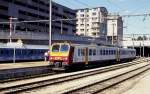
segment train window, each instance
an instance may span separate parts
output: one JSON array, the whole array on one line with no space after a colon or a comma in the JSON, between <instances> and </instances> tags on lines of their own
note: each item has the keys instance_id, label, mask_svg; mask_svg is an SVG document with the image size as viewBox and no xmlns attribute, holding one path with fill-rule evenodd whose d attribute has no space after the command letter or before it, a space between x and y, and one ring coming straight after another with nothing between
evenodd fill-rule
<instances>
[{"instance_id":1,"label":"train window","mask_svg":"<svg viewBox=\"0 0 150 94\"><path fill-rule=\"evenodd\" d=\"M4 51L4 55L8 55L9 53L8 49L5 49Z\"/></svg>"},{"instance_id":2,"label":"train window","mask_svg":"<svg viewBox=\"0 0 150 94\"><path fill-rule=\"evenodd\" d=\"M113 53L116 54L116 50L114 50Z\"/></svg>"},{"instance_id":3,"label":"train window","mask_svg":"<svg viewBox=\"0 0 150 94\"><path fill-rule=\"evenodd\" d=\"M93 49L93 55L96 55L96 49Z\"/></svg>"},{"instance_id":4,"label":"train window","mask_svg":"<svg viewBox=\"0 0 150 94\"><path fill-rule=\"evenodd\" d=\"M103 50L101 50L101 55L103 55Z\"/></svg>"},{"instance_id":5,"label":"train window","mask_svg":"<svg viewBox=\"0 0 150 94\"><path fill-rule=\"evenodd\" d=\"M53 45L52 50L52 52L59 52L60 45Z\"/></svg>"},{"instance_id":6,"label":"train window","mask_svg":"<svg viewBox=\"0 0 150 94\"><path fill-rule=\"evenodd\" d=\"M78 49L78 56L80 56L81 50L82 49Z\"/></svg>"},{"instance_id":7,"label":"train window","mask_svg":"<svg viewBox=\"0 0 150 94\"><path fill-rule=\"evenodd\" d=\"M62 47L61 48L60 51L63 52L67 52L69 50L69 46L64 44L60 46Z\"/></svg>"},{"instance_id":8,"label":"train window","mask_svg":"<svg viewBox=\"0 0 150 94\"><path fill-rule=\"evenodd\" d=\"M89 49L89 56L93 55L92 54L92 49Z\"/></svg>"},{"instance_id":9,"label":"train window","mask_svg":"<svg viewBox=\"0 0 150 94\"><path fill-rule=\"evenodd\" d=\"M22 55L22 53L21 49L18 49L16 52L17 55Z\"/></svg>"},{"instance_id":10,"label":"train window","mask_svg":"<svg viewBox=\"0 0 150 94\"><path fill-rule=\"evenodd\" d=\"M28 55L32 55L33 53L32 49L28 50L27 53Z\"/></svg>"},{"instance_id":11,"label":"train window","mask_svg":"<svg viewBox=\"0 0 150 94\"><path fill-rule=\"evenodd\" d=\"M3 50L0 50L0 54L2 55L4 53Z\"/></svg>"},{"instance_id":12,"label":"train window","mask_svg":"<svg viewBox=\"0 0 150 94\"><path fill-rule=\"evenodd\" d=\"M106 55L108 55L108 50L106 50Z\"/></svg>"},{"instance_id":13,"label":"train window","mask_svg":"<svg viewBox=\"0 0 150 94\"><path fill-rule=\"evenodd\" d=\"M105 55L105 50L103 50L103 55Z\"/></svg>"},{"instance_id":14,"label":"train window","mask_svg":"<svg viewBox=\"0 0 150 94\"><path fill-rule=\"evenodd\" d=\"M109 50L109 55L112 55L112 50Z\"/></svg>"}]
</instances>

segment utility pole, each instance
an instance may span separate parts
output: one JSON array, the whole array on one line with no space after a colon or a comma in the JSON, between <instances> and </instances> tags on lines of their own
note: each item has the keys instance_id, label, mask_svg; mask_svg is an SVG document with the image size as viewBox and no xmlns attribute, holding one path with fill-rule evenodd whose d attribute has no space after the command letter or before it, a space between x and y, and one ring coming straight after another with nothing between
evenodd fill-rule
<instances>
[{"instance_id":1,"label":"utility pole","mask_svg":"<svg viewBox=\"0 0 150 94\"><path fill-rule=\"evenodd\" d=\"M19 18L14 18L10 17L9 20L10 29L9 36L10 39L9 40L10 44L12 41L12 20L17 20ZM14 32L15 32L16 24L15 22L14 28Z\"/></svg>"},{"instance_id":2,"label":"utility pole","mask_svg":"<svg viewBox=\"0 0 150 94\"><path fill-rule=\"evenodd\" d=\"M87 19L87 8L85 11L85 16L84 14L85 18L84 21L85 21L84 25L85 23L85 36L87 36L87 24L86 26L87 22L86 23Z\"/></svg>"},{"instance_id":3,"label":"utility pole","mask_svg":"<svg viewBox=\"0 0 150 94\"><path fill-rule=\"evenodd\" d=\"M140 58L141 56L141 41L140 43Z\"/></svg>"},{"instance_id":4,"label":"utility pole","mask_svg":"<svg viewBox=\"0 0 150 94\"><path fill-rule=\"evenodd\" d=\"M50 0L49 3L49 53L50 55L51 45L52 39L51 35L52 31L52 25L51 27L52 23L52 0ZM50 65L50 62L49 63Z\"/></svg>"},{"instance_id":5,"label":"utility pole","mask_svg":"<svg viewBox=\"0 0 150 94\"><path fill-rule=\"evenodd\" d=\"M132 39L133 45L133 50L135 48L134 45L134 35L133 33Z\"/></svg>"},{"instance_id":6,"label":"utility pole","mask_svg":"<svg viewBox=\"0 0 150 94\"><path fill-rule=\"evenodd\" d=\"M11 44L12 40L11 37L12 39L12 17L10 17L9 20L10 29L9 34L9 39L10 37L9 41Z\"/></svg>"},{"instance_id":7,"label":"utility pole","mask_svg":"<svg viewBox=\"0 0 150 94\"><path fill-rule=\"evenodd\" d=\"M145 56L144 53L145 55L144 50L145 52L144 45L144 34L143 36L143 40L142 38L143 46L143 57Z\"/></svg>"},{"instance_id":8,"label":"utility pole","mask_svg":"<svg viewBox=\"0 0 150 94\"><path fill-rule=\"evenodd\" d=\"M63 20L61 20L61 34L63 34Z\"/></svg>"},{"instance_id":9,"label":"utility pole","mask_svg":"<svg viewBox=\"0 0 150 94\"><path fill-rule=\"evenodd\" d=\"M13 29L15 30L13 30L15 34L16 30L16 21L14 24L14 28ZM16 19L17 21L17 18Z\"/></svg>"},{"instance_id":10,"label":"utility pole","mask_svg":"<svg viewBox=\"0 0 150 94\"><path fill-rule=\"evenodd\" d=\"M112 24L113 28L112 35L112 45L114 45L114 28L115 24Z\"/></svg>"},{"instance_id":11,"label":"utility pole","mask_svg":"<svg viewBox=\"0 0 150 94\"><path fill-rule=\"evenodd\" d=\"M117 35L117 45L119 48L120 44L120 39L119 41L120 38L118 34Z\"/></svg>"}]
</instances>

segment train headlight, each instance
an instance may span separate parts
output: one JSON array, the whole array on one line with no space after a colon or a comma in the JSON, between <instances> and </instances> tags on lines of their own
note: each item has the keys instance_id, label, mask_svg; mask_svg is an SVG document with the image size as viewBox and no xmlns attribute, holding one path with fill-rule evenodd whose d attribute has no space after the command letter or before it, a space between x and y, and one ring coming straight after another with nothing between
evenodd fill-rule
<instances>
[{"instance_id":1,"label":"train headlight","mask_svg":"<svg viewBox=\"0 0 150 94\"><path fill-rule=\"evenodd\" d=\"M53 60L53 57L50 57L50 60Z\"/></svg>"}]
</instances>

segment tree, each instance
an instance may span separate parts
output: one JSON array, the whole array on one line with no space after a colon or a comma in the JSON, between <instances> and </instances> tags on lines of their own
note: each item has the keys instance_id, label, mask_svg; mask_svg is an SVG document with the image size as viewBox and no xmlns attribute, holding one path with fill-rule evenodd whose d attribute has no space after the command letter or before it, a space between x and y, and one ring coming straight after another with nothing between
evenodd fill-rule
<instances>
[{"instance_id":1,"label":"tree","mask_svg":"<svg viewBox=\"0 0 150 94\"><path fill-rule=\"evenodd\" d=\"M143 40L143 37L140 36L136 39L139 40Z\"/></svg>"},{"instance_id":2,"label":"tree","mask_svg":"<svg viewBox=\"0 0 150 94\"><path fill-rule=\"evenodd\" d=\"M143 39L143 40L147 40L147 38L144 34Z\"/></svg>"}]
</instances>

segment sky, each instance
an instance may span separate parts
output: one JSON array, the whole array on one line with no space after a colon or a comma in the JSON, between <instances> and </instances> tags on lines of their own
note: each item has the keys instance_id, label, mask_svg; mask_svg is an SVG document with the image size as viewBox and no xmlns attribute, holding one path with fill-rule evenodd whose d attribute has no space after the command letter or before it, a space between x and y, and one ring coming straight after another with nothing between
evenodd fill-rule
<instances>
[{"instance_id":1,"label":"sky","mask_svg":"<svg viewBox=\"0 0 150 94\"><path fill-rule=\"evenodd\" d=\"M126 15L143 14L149 14L150 12L150 0L52 0L55 2L70 8L75 9L85 8L102 7L106 7L109 13L119 13L121 15ZM123 17L124 27L127 27L125 28L124 29L124 34L150 34L150 16L143 16L137 17L133 16L131 17Z\"/></svg>"}]
</instances>

